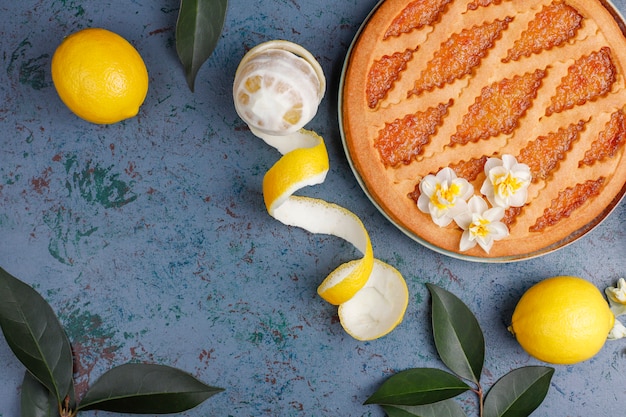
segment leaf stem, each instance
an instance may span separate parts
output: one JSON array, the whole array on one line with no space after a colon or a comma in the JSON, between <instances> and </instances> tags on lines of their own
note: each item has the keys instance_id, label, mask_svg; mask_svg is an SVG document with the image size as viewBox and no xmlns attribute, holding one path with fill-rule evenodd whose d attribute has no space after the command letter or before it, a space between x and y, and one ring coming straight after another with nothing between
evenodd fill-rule
<instances>
[{"instance_id":1,"label":"leaf stem","mask_svg":"<svg viewBox=\"0 0 626 417\"><path fill-rule=\"evenodd\" d=\"M71 410L69 403L70 399L68 395L65 399L63 404L59 403L59 411L60 417L74 417L78 414L76 410Z\"/></svg>"},{"instance_id":2,"label":"leaf stem","mask_svg":"<svg viewBox=\"0 0 626 417\"><path fill-rule=\"evenodd\" d=\"M482 387L479 382L478 384L477 382L476 387L476 389L472 388L471 391L477 395L479 404L479 416L481 417L483 416L484 402L484 393Z\"/></svg>"}]
</instances>

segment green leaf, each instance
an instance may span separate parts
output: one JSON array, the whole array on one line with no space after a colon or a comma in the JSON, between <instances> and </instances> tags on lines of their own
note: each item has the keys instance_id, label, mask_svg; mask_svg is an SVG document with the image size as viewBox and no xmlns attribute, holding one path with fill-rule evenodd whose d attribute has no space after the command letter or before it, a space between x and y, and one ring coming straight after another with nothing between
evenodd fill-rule
<instances>
[{"instance_id":1,"label":"green leaf","mask_svg":"<svg viewBox=\"0 0 626 417\"><path fill-rule=\"evenodd\" d=\"M428 404L451 398L464 392L471 388L457 377L447 372L438 369L426 368L413 368L395 374L388 378L373 395L366 400L365 404L398 405L407 405L411 406Z\"/></svg>"},{"instance_id":2,"label":"green leaf","mask_svg":"<svg viewBox=\"0 0 626 417\"><path fill-rule=\"evenodd\" d=\"M59 417L58 409L59 405L54 395L43 385L36 379L32 375L29 371L26 371L21 388L21 402L20 406L21 412L21 417Z\"/></svg>"},{"instance_id":3,"label":"green leaf","mask_svg":"<svg viewBox=\"0 0 626 417\"><path fill-rule=\"evenodd\" d=\"M432 296L432 322L435 345L439 355L446 366L457 375L478 384L482 371L485 353L485 345L483 333L474 315L461 300L451 293L433 284L426 284Z\"/></svg>"},{"instance_id":4,"label":"green leaf","mask_svg":"<svg viewBox=\"0 0 626 417\"><path fill-rule=\"evenodd\" d=\"M51 307L33 288L19 280L0 268L0 327L9 346L16 356L31 373L38 380L52 393L59 403L68 395L72 381L73 366L71 348L66 335Z\"/></svg>"},{"instance_id":5,"label":"green leaf","mask_svg":"<svg viewBox=\"0 0 626 417\"><path fill-rule=\"evenodd\" d=\"M188 85L191 91L194 91L195 78L200 68L213 52L219 40L224 25L228 0L182 0L176 25L176 47L178 56L184 68Z\"/></svg>"},{"instance_id":6,"label":"green leaf","mask_svg":"<svg viewBox=\"0 0 626 417\"><path fill-rule=\"evenodd\" d=\"M100 377L87 392L79 405L77 410L99 410L123 413L153 414L170 413L177 413L193 408L224 389L208 386L185 372L165 365L132 363L113 368Z\"/></svg>"},{"instance_id":7,"label":"green leaf","mask_svg":"<svg viewBox=\"0 0 626 417\"><path fill-rule=\"evenodd\" d=\"M495 383L488 393L485 400L484 411L484 417L526 417L532 413L542 402L547 394L554 371L553 368L538 366L530 366L513 370Z\"/></svg>"},{"instance_id":8,"label":"green leaf","mask_svg":"<svg viewBox=\"0 0 626 417\"><path fill-rule=\"evenodd\" d=\"M382 406L388 417L466 417L465 413L458 403L451 399L449 399L435 403L417 406L398 406L384 405Z\"/></svg>"}]
</instances>

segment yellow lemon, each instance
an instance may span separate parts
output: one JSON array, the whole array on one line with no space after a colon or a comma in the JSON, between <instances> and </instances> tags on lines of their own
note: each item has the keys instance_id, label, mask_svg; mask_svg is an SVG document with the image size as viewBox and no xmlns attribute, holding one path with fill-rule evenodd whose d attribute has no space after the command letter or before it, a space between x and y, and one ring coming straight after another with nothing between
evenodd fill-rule
<instances>
[{"instance_id":1,"label":"yellow lemon","mask_svg":"<svg viewBox=\"0 0 626 417\"><path fill-rule=\"evenodd\" d=\"M68 108L78 116L90 122L98 124L111 124L135 116L146 96L148 88L148 73L143 60L135 48L122 37L110 31L99 28L89 28L74 33L65 38L57 48L53 56L51 65L52 79L59 96Z\"/></svg>"},{"instance_id":2,"label":"yellow lemon","mask_svg":"<svg viewBox=\"0 0 626 417\"><path fill-rule=\"evenodd\" d=\"M569 276L557 276L541 281L530 288L519 301L514 311L509 329L523 348L532 356L540 360L555 364L572 364L586 360L597 354L604 345L608 335L615 322L615 318L601 292L593 284L582 278Z\"/></svg>"}]
</instances>

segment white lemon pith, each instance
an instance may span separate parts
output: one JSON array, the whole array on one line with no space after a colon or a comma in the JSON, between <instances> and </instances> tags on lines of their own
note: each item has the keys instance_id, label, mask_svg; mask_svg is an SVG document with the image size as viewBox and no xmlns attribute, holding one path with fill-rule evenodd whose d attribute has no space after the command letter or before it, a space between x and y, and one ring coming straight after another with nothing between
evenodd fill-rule
<instances>
[{"instance_id":1,"label":"white lemon pith","mask_svg":"<svg viewBox=\"0 0 626 417\"><path fill-rule=\"evenodd\" d=\"M109 124L118 122L136 115L146 96L148 88L148 75L146 67L140 55L134 47L121 36L102 28L88 28L74 33L65 38L57 48L53 56L51 66L52 80L59 96L65 105L78 116L90 122L98 124Z\"/></svg>"},{"instance_id":2,"label":"white lemon pith","mask_svg":"<svg viewBox=\"0 0 626 417\"><path fill-rule=\"evenodd\" d=\"M408 289L405 281L400 273L396 269L385 263L374 260L373 271L364 287L351 298L339 306L338 312L340 320L345 330L355 338L361 340L371 340L384 336L400 323L408 305Z\"/></svg>"},{"instance_id":3,"label":"white lemon pith","mask_svg":"<svg viewBox=\"0 0 626 417\"><path fill-rule=\"evenodd\" d=\"M523 348L532 356L545 362L556 364L573 364L589 359L594 356L602 349L615 322L615 317L599 289L589 282L579 277L559 276L543 280L526 291L516 306L509 329Z\"/></svg>"},{"instance_id":4,"label":"white lemon pith","mask_svg":"<svg viewBox=\"0 0 626 417\"><path fill-rule=\"evenodd\" d=\"M323 183L329 170L328 154L322 137L302 127L315 116L325 89L325 79L320 66L311 54L299 45L284 41L270 41L253 48L242 60L237 71L233 88L233 96L238 114L248 125L252 132L283 155L267 172L263 180L263 192L266 209L271 216L286 225L300 227L310 232L333 235L349 241L363 256L339 266L325 278L318 288L318 295L330 303L339 306L340 322L348 334L359 340L371 340L387 334L401 322L408 303L408 292L405 281L397 270L375 259L369 234L358 216L343 207L318 199L292 195L304 187Z\"/></svg>"}]
</instances>

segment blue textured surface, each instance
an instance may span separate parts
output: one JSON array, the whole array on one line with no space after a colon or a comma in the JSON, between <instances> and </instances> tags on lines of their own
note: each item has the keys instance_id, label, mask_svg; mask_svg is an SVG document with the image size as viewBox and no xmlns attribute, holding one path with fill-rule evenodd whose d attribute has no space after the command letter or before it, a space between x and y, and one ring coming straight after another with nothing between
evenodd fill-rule
<instances>
[{"instance_id":1,"label":"blue textured surface","mask_svg":"<svg viewBox=\"0 0 626 417\"><path fill-rule=\"evenodd\" d=\"M341 145L336 115L339 74L351 39L376 0L331 1L267 0L250 7L250 1L231 0L222 37L211 59L200 69L194 94L188 90L173 44L178 0L20 1L0 2L0 237L0 266L40 291L57 312L75 347L79 392L110 367L133 360L163 363L182 368L209 384L227 389L184 416L383 416L381 408L361 404L390 373L411 367L441 367L431 337L426 282L433 282L457 294L474 311L485 333L487 353L483 382L486 388L513 368L540 363L526 355L505 328L517 300L530 285L553 274L583 275L602 289L626 274L626 205L622 202L608 219L584 238L553 254L514 264L480 264L451 259L419 246L390 225L369 202L352 175ZM332 167L325 183L302 192L343 205L359 215L369 230L376 256L396 266L408 280L410 302L404 322L390 335L372 342L357 342L345 334L337 320L336 309L316 296L316 286L333 268L357 255L351 245L332 237L316 235L282 225L268 216L262 202L261 177L280 155L249 133L234 111L230 90L236 68L245 51L263 41L280 38L303 44L320 60L330 84L317 116L308 126L326 138ZM65 35L85 27L103 27L119 33L134 44L145 59L150 75L150 90L138 117L110 126L95 126L77 118L60 102L52 85L49 67L52 53ZM626 341L609 342L594 359L575 366L557 366L549 394L534 417L623 416L626 408ZM0 337L0 417L17 417L23 368ZM477 415L474 395L459 397L470 416ZM626 12L624 0L614 3Z\"/></svg>"}]
</instances>

